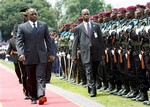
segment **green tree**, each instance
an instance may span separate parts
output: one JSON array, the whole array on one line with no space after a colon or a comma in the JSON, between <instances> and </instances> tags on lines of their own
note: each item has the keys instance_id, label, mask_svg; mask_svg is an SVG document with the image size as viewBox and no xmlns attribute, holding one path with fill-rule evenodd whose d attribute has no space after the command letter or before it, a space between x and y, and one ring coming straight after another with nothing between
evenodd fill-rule
<instances>
[{"instance_id":1,"label":"green tree","mask_svg":"<svg viewBox=\"0 0 150 107\"><path fill-rule=\"evenodd\" d=\"M36 8L39 14L38 13L39 17L39 20L43 21L47 23L48 23L49 27L55 29L57 28L57 15L60 13L56 11L58 10L54 10L49 3L45 0L0 0L0 29L2 32L3 39L6 40L10 37L10 33L12 30L15 23L21 23L22 21L22 19L19 12L20 8L25 6L30 7Z\"/></svg>"},{"instance_id":2,"label":"green tree","mask_svg":"<svg viewBox=\"0 0 150 107\"><path fill-rule=\"evenodd\" d=\"M60 0L56 3L55 7L57 7L57 9L62 10L64 10L61 12L64 12L60 15L59 19L60 17L60 22L59 22L60 24L67 23L76 23L77 21L77 17L78 19L81 15L81 10L85 8L89 9L92 16L92 14L97 14L98 14L98 13L103 11L107 11L111 9L111 5L110 4L106 5L108 4L105 4L104 0Z\"/></svg>"}]
</instances>

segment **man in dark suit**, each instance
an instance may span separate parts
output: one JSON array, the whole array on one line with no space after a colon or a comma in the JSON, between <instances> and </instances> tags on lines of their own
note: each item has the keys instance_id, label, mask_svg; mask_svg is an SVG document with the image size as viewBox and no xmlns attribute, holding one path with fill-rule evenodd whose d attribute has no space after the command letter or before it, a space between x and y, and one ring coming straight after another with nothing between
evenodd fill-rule
<instances>
[{"instance_id":1,"label":"man in dark suit","mask_svg":"<svg viewBox=\"0 0 150 107\"><path fill-rule=\"evenodd\" d=\"M72 61L75 62L76 62L77 56L77 47L79 47L80 48L81 60L83 64L84 68L86 72L87 81L88 87L88 91L90 95L91 93L91 97L95 97L97 93L96 92L96 77L100 60L101 60L103 55L104 55L104 50L103 45L102 34L101 32L98 24L94 22L90 21L89 16L90 18L90 13L88 9L83 9L81 13L83 18L83 22L80 24L75 28L74 39L72 49Z\"/></svg>"},{"instance_id":2,"label":"man in dark suit","mask_svg":"<svg viewBox=\"0 0 150 107\"><path fill-rule=\"evenodd\" d=\"M31 104L35 104L38 102L35 100L39 99L39 103L40 105L45 103L47 100L47 98L45 96L45 80L46 66L48 61L52 61L53 59L52 53L51 40L50 38L47 24L43 22L37 20L38 17L37 12L34 8L30 8L29 10L28 8L28 19L30 20L25 23L19 25L17 34L16 39L16 45L19 57L19 60L23 62L26 68L27 72L27 79L29 87L29 93L31 97Z\"/></svg>"}]
</instances>

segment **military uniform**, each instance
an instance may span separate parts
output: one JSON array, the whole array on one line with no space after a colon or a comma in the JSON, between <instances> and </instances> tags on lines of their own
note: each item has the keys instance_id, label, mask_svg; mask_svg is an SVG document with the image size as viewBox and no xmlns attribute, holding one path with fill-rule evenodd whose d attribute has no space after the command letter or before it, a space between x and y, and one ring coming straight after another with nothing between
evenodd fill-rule
<instances>
[{"instance_id":1,"label":"military uniform","mask_svg":"<svg viewBox=\"0 0 150 107\"><path fill-rule=\"evenodd\" d=\"M19 63L18 60L18 54L16 49L16 45L15 38L13 37L9 40L8 47L8 48L6 52L6 56L7 58L11 55L12 56L12 60L14 64L15 68L15 72L19 80L19 83L22 83L21 75L20 66L18 63Z\"/></svg>"}]
</instances>

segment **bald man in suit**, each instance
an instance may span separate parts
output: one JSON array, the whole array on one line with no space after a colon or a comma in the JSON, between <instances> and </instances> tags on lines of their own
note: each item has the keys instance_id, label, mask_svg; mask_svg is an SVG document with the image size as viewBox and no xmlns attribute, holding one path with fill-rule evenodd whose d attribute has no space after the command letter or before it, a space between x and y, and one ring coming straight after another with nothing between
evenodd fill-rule
<instances>
[{"instance_id":1,"label":"bald man in suit","mask_svg":"<svg viewBox=\"0 0 150 107\"><path fill-rule=\"evenodd\" d=\"M90 13L88 9L83 9L81 13L83 18L83 22L76 27L75 30L73 43L72 50L72 60L75 64L76 63L77 57L77 47L79 47L80 48L81 60L83 64L84 68L86 72L86 75L88 87L88 93L92 96L90 97L95 97L97 93L96 92L96 77L98 70L99 63L103 57L104 55L104 48L102 40L102 34L98 24L90 20Z\"/></svg>"}]
</instances>

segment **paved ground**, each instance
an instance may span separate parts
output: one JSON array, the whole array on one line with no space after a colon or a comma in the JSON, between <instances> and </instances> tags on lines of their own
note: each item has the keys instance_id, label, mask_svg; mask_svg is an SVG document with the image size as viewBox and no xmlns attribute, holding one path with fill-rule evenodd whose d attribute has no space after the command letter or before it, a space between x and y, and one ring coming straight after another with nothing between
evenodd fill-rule
<instances>
[{"instance_id":1,"label":"paved ground","mask_svg":"<svg viewBox=\"0 0 150 107\"><path fill-rule=\"evenodd\" d=\"M22 85L18 83L18 81L15 74L14 75L14 71L5 66L4 67L1 63L0 65L0 107L28 107L32 106L33 107L37 107L40 105L31 105L31 104L30 100L23 100L24 96L22 92ZM47 84L46 87L46 95L48 99L48 103L47 101L43 106L48 107L84 107L104 107L104 106L85 97L81 96L81 95L70 92L56 86L54 86L51 84Z\"/></svg>"}]
</instances>

